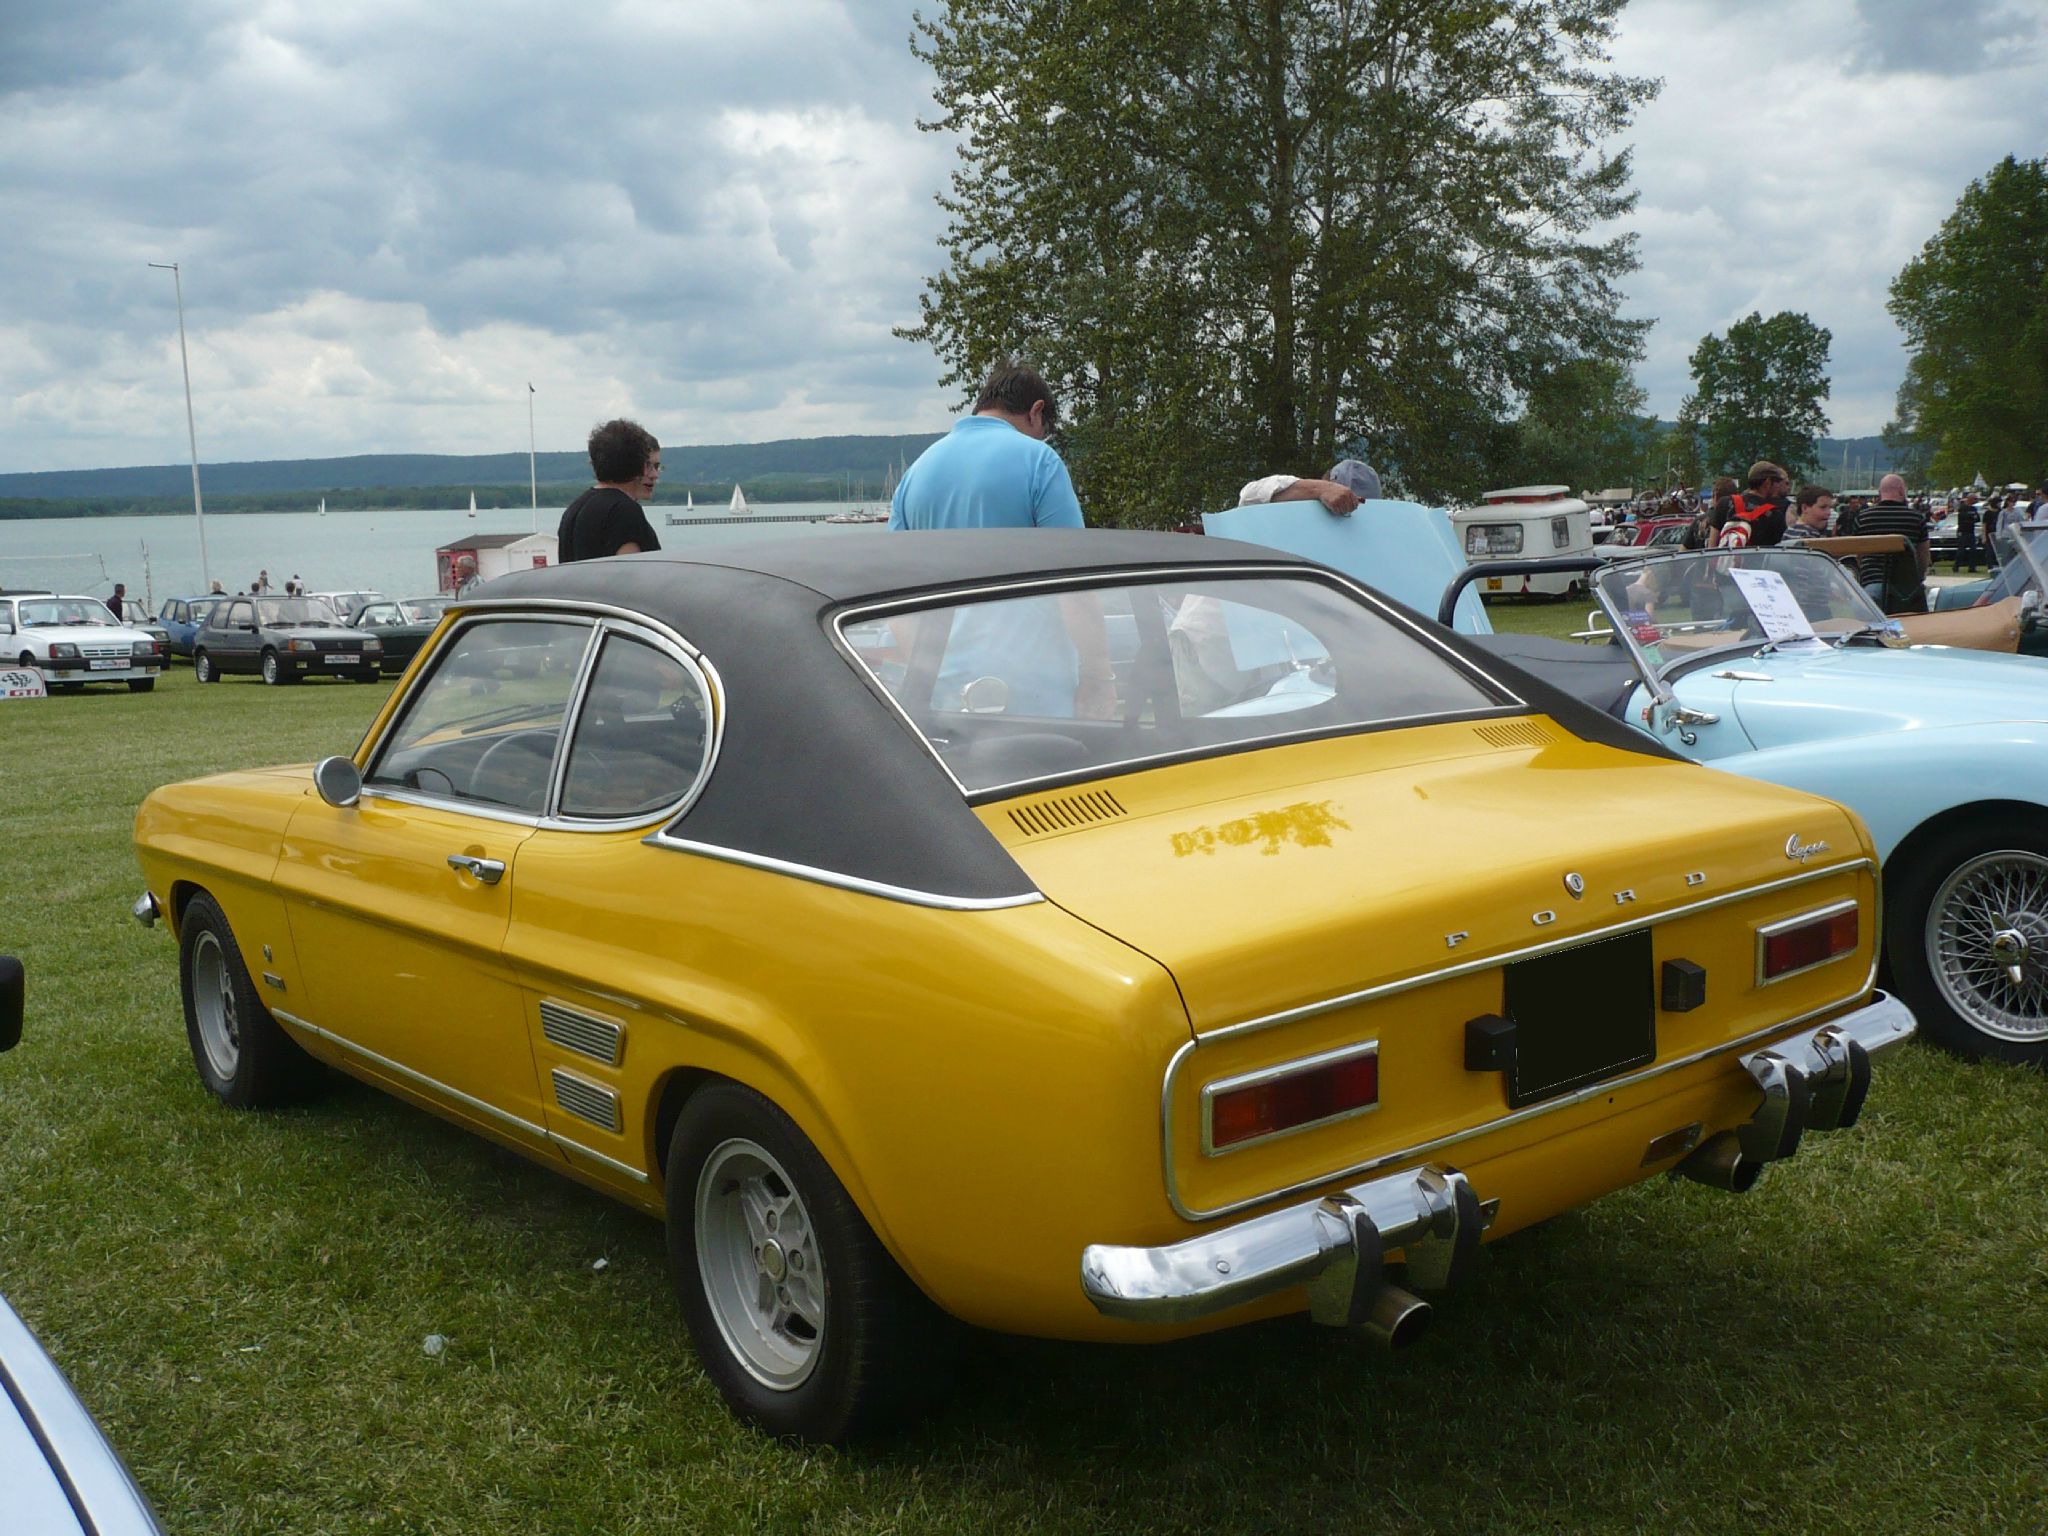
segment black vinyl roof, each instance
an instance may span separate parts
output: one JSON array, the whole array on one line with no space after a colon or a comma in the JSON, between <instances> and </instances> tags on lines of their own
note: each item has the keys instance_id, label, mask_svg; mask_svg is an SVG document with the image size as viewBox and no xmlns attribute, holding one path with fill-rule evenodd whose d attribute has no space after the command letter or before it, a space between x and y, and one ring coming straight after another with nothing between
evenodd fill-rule
<instances>
[{"instance_id":1,"label":"black vinyl roof","mask_svg":"<svg viewBox=\"0 0 2048 1536\"><path fill-rule=\"evenodd\" d=\"M831 639L831 620L842 609L957 588L1181 567L1295 567L1322 574L1315 562L1264 547L1206 536L1097 530L974 530L790 538L647 553L512 571L456 601L602 604L645 615L671 628L700 650L721 681L726 714L718 763L701 797L666 831L691 842L956 901L998 900L1032 895L1033 884L971 810L959 789L869 676ZM1582 737L1647 755L1671 755L1625 726L1424 620L1444 644Z\"/></svg>"}]
</instances>

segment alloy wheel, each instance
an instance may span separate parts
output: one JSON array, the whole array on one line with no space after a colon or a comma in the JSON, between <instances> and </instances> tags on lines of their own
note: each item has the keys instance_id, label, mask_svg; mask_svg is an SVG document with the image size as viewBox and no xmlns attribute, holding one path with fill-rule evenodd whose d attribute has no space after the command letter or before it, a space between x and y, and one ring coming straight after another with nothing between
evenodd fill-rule
<instances>
[{"instance_id":1,"label":"alloy wheel","mask_svg":"<svg viewBox=\"0 0 2048 1536\"><path fill-rule=\"evenodd\" d=\"M699 1275L710 1310L729 1349L748 1374L770 1390L789 1391L801 1385L817 1366L824 1340L826 1271L809 1213L782 1165L761 1144L735 1137L713 1149L697 1181L694 1228Z\"/></svg>"}]
</instances>

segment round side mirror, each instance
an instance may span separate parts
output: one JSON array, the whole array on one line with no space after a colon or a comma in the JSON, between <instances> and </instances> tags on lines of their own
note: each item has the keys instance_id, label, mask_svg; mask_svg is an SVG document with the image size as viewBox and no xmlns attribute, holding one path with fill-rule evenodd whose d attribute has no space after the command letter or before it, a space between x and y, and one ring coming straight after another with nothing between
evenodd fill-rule
<instances>
[{"instance_id":1,"label":"round side mirror","mask_svg":"<svg viewBox=\"0 0 2048 1536\"><path fill-rule=\"evenodd\" d=\"M314 769L314 780L317 792L326 803L337 808L345 808L355 805L360 798L362 783L360 772L351 758L337 755L324 758Z\"/></svg>"}]
</instances>

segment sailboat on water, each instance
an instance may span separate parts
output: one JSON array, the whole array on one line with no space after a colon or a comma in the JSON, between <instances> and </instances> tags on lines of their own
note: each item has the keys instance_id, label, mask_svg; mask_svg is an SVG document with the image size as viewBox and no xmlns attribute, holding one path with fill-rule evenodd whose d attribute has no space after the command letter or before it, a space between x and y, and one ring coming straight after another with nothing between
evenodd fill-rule
<instances>
[{"instance_id":1,"label":"sailboat on water","mask_svg":"<svg viewBox=\"0 0 2048 1536\"><path fill-rule=\"evenodd\" d=\"M318 508L318 515L322 517L326 516L326 505L324 495L320 500Z\"/></svg>"},{"instance_id":2,"label":"sailboat on water","mask_svg":"<svg viewBox=\"0 0 2048 1536\"><path fill-rule=\"evenodd\" d=\"M475 518L478 511L476 495L473 489L470 495L470 500L468 512L468 517Z\"/></svg>"},{"instance_id":3,"label":"sailboat on water","mask_svg":"<svg viewBox=\"0 0 2048 1536\"><path fill-rule=\"evenodd\" d=\"M686 513L694 513L694 501L693 492L686 492Z\"/></svg>"},{"instance_id":4,"label":"sailboat on water","mask_svg":"<svg viewBox=\"0 0 2048 1536\"><path fill-rule=\"evenodd\" d=\"M730 511L735 514L748 514L751 510L739 485L736 482L730 504Z\"/></svg>"}]
</instances>

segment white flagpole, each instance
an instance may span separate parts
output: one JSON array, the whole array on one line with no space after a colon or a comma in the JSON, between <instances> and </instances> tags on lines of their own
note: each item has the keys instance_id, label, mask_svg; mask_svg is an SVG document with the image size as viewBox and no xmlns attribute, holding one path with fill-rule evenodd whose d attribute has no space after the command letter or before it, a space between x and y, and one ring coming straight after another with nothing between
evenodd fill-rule
<instances>
[{"instance_id":1,"label":"white flagpole","mask_svg":"<svg viewBox=\"0 0 2048 1536\"><path fill-rule=\"evenodd\" d=\"M188 442L190 447L193 496L202 563L202 578L211 590L210 566L208 561L204 527L199 462L197 453L188 357L182 303L182 284L179 264L147 263L151 268L172 270L174 277L174 290L176 295L181 356L188 420Z\"/></svg>"},{"instance_id":2,"label":"white flagpole","mask_svg":"<svg viewBox=\"0 0 2048 1536\"><path fill-rule=\"evenodd\" d=\"M534 420L534 401L535 389L529 380L529 440L530 492L532 500L532 531L537 534L538 528L537 497L537 457L535 449Z\"/></svg>"}]
</instances>

